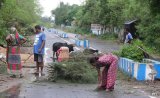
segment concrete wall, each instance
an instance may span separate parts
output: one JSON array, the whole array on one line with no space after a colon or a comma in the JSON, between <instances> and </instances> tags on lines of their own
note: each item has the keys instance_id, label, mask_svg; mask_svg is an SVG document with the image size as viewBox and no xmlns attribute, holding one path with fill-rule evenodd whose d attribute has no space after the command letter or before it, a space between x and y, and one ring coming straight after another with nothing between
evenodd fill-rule
<instances>
[{"instance_id":1,"label":"concrete wall","mask_svg":"<svg viewBox=\"0 0 160 98\"><path fill-rule=\"evenodd\" d=\"M119 69L121 70L126 74L132 77L133 78L134 78L139 81L151 80L151 77L149 75L151 72L151 67L150 69L149 65L153 65L153 63L143 63L135 62L132 60L125 58L120 58L119 63Z\"/></svg>"},{"instance_id":2,"label":"concrete wall","mask_svg":"<svg viewBox=\"0 0 160 98\"><path fill-rule=\"evenodd\" d=\"M148 62L153 64L153 66L157 73L155 77L156 79L160 79L160 62L158 61L153 60L149 59L144 59L143 62Z\"/></svg>"},{"instance_id":3,"label":"concrete wall","mask_svg":"<svg viewBox=\"0 0 160 98\"><path fill-rule=\"evenodd\" d=\"M75 42L76 46L85 48L89 48L89 40L76 40Z\"/></svg>"}]
</instances>

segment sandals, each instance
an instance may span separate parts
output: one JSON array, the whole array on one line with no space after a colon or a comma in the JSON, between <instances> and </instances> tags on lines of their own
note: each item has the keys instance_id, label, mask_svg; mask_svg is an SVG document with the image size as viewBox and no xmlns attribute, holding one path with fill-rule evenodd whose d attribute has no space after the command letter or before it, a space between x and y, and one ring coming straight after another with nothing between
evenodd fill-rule
<instances>
[{"instance_id":1,"label":"sandals","mask_svg":"<svg viewBox=\"0 0 160 98\"><path fill-rule=\"evenodd\" d=\"M14 75L9 76L12 78L16 78L18 76ZM23 78L24 77L21 73L19 76L19 78Z\"/></svg>"},{"instance_id":2,"label":"sandals","mask_svg":"<svg viewBox=\"0 0 160 98\"><path fill-rule=\"evenodd\" d=\"M106 92L110 92L114 91L114 89L106 89Z\"/></svg>"},{"instance_id":3,"label":"sandals","mask_svg":"<svg viewBox=\"0 0 160 98\"><path fill-rule=\"evenodd\" d=\"M22 78L25 77L21 74L20 73L19 78Z\"/></svg>"},{"instance_id":4,"label":"sandals","mask_svg":"<svg viewBox=\"0 0 160 98\"><path fill-rule=\"evenodd\" d=\"M9 77L13 78L16 78L16 75L12 75Z\"/></svg>"}]
</instances>

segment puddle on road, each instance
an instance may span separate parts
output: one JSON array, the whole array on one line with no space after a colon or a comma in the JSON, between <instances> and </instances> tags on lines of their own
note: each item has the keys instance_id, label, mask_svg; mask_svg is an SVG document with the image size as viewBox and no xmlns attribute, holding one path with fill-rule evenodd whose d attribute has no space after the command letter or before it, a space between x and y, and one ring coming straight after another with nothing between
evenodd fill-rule
<instances>
[{"instance_id":1,"label":"puddle on road","mask_svg":"<svg viewBox=\"0 0 160 98\"><path fill-rule=\"evenodd\" d=\"M14 86L6 91L2 93L0 93L0 98L19 98L20 90L21 85L16 85L18 86Z\"/></svg>"},{"instance_id":2,"label":"puddle on road","mask_svg":"<svg viewBox=\"0 0 160 98\"><path fill-rule=\"evenodd\" d=\"M21 98L23 97L19 97L21 90L21 86L23 85L19 84L17 85L12 87L5 91L1 93L0 94L0 98ZM39 78L39 75L35 75L31 74L27 77L29 78L25 80L28 80L27 83L30 81L32 83L39 80L40 76ZM23 98L25 98L24 96Z\"/></svg>"}]
</instances>

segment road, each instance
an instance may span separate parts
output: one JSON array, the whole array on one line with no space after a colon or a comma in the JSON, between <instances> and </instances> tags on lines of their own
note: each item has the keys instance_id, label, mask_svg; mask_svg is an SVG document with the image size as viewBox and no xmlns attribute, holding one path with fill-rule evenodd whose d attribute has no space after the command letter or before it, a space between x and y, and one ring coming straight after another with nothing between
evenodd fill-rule
<instances>
[{"instance_id":1,"label":"road","mask_svg":"<svg viewBox=\"0 0 160 98\"><path fill-rule=\"evenodd\" d=\"M96 49L97 49L102 52L105 53L112 52L120 49L120 44L116 43L112 41L105 41L94 38L89 38L90 42L90 47ZM67 33L69 38L68 40L69 42L69 39L75 39L76 34L71 33ZM58 31L61 32L63 31ZM83 36L82 38L84 38ZM65 40L67 40L66 38Z\"/></svg>"},{"instance_id":2,"label":"road","mask_svg":"<svg viewBox=\"0 0 160 98\"><path fill-rule=\"evenodd\" d=\"M0 94L0 98L151 98L146 94L142 94L142 92L137 90L135 94L128 92L126 92L127 90L117 83L115 90L116 91L111 92L107 92L103 91L99 92L93 90L96 88L96 84L79 84L61 83L49 83L44 81L38 82L32 82L34 81L36 77L31 74L30 75L31 71L25 79L24 79L23 83L20 84L12 88L5 92ZM45 59L45 63L51 63L52 61L53 60L49 57L52 57L52 44L55 42L70 42L70 39L64 39L59 37L55 34L47 32L46 33L47 40L46 43L46 49L45 53L46 53ZM91 47L93 47L100 50L104 52L109 52L113 50L116 50L120 47L113 43L111 44L110 42L109 44L102 42L94 40L91 43ZM82 48L76 47L76 51L82 50Z\"/></svg>"}]
</instances>

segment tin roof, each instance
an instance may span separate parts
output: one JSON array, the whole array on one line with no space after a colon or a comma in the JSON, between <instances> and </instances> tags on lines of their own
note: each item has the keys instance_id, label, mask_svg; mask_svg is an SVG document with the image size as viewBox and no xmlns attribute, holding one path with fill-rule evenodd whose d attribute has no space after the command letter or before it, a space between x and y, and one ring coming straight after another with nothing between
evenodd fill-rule
<instances>
[{"instance_id":1,"label":"tin roof","mask_svg":"<svg viewBox=\"0 0 160 98\"><path fill-rule=\"evenodd\" d=\"M137 18L136 20L128 21L127 21L123 24L131 24L137 21Z\"/></svg>"}]
</instances>

